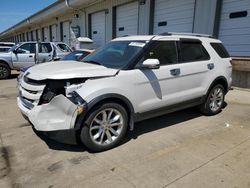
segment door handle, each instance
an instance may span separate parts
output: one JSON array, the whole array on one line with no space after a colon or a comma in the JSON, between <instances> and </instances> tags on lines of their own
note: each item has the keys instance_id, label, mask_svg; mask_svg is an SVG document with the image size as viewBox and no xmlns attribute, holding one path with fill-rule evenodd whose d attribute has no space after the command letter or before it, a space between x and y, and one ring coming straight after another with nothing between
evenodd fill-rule
<instances>
[{"instance_id":1,"label":"door handle","mask_svg":"<svg viewBox=\"0 0 250 188\"><path fill-rule=\"evenodd\" d=\"M51 57L51 55L48 55L48 57Z\"/></svg>"},{"instance_id":2,"label":"door handle","mask_svg":"<svg viewBox=\"0 0 250 188\"><path fill-rule=\"evenodd\" d=\"M31 58L34 56L30 55L28 56Z\"/></svg>"},{"instance_id":3,"label":"door handle","mask_svg":"<svg viewBox=\"0 0 250 188\"><path fill-rule=\"evenodd\" d=\"M207 63L207 68L210 70L214 69L214 63L209 63L208 65Z\"/></svg>"},{"instance_id":4,"label":"door handle","mask_svg":"<svg viewBox=\"0 0 250 188\"><path fill-rule=\"evenodd\" d=\"M174 69L170 70L171 75L176 76L180 75L180 69L178 68L176 69Z\"/></svg>"}]
</instances>

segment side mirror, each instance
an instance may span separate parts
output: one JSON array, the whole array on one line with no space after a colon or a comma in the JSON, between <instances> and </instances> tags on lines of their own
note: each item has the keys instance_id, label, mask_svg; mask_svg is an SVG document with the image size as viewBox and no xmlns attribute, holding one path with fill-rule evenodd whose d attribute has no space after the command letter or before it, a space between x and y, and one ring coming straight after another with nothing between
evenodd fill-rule
<instances>
[{"instance_id":1,"label":"side mirror","mask_svg":"<svg viewBox=\"0 0 250 188\"><path fill-rule=\"evenodd\" d=\"M13 52L15 54L17 54L17 49L14 49Z\"/></svg>"},{"instance_id":2,"label":"side mirror","mask_svg":"<svg viewBox=\"0 0 250 188\"><path fill-rule=\"evenodd\" d=\"M158 59L149 59L145 60L142 64L142 68L151 69L159 69L160 67L160 63Z\"/></svg>"}]
</instances>

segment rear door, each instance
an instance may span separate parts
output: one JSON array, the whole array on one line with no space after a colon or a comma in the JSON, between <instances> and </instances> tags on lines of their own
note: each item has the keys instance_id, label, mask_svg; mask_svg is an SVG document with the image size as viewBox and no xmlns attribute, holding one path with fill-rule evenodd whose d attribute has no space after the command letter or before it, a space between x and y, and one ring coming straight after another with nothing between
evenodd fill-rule
<instances>
[{"instance_id":1,"label":"rear door","mask_svg":"<svg viewBox=\"0 0 250 188\"><path fill-rule=\"evenodd\" d=\"M178 69L180 70L180 74L177 76L180 78L178 84L179 89L178 94L180 98L184 101L186 101L204 96L207 88L207 81L210 74L209 72L214 70L214 65L210 58L210 56L204 47L200 40L192 39L181 39L178 43L179 59Z\"/></svg>"},{"instance_id":2,"label":"rear door","mask_svg":"<svg viewBox=\"0 0 250 188\"><path fill-rule=\"evenodd\" d=\"M23 67L27 67L31 66L35 64L35 59L36 43L25 43L21 45L21 46L16 49L16 53L13 53L12 51L12 56L13 66L17 69L19 69Z\"/></svg>"},{"instance_id":3,"label":"rear door","mask_svg":"<svg viewBox=\"0 0 250 188\"><path fill-rule=\"evenodd\" d=\"M47 62L51 61L53 57L52 58L53 54L53 49L50 43L39 43L38 46L38 53L37 62L40 63Z\"/></svg>"}]
</instances>

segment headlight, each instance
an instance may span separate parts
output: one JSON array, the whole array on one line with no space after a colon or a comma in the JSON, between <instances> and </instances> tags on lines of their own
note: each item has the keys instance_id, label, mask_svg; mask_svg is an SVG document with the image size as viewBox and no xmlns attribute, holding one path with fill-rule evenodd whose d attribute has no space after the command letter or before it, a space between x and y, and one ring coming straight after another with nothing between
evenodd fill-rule
<instances>
[{"instance_id":1,"label":"headlight","mask_svg":"<svg viewBox=\"0 0 250 188\"><path fill-rule=\"evenodd\" d=\"M73 92L78 89L82 87L84 83L80 84L74 84L70 85L70 83L67 83L67 86L65 86L65 93L66 97L69 97L67 98L71 97Z\"/></svg>"},{"instance_id":2,"label":"headlight","mask_svg":"<svg viewBox=\"0 0 250 188\"><path fill-rule=\"evenodd\" d=\"M70 97L67 98L76 105L77 105L77 107L76 111L78 115L87 110L87 104L77 92L74 91L72 92Z\"/></svg>"},{"instance_id":3,"label":"headlight","mask_svg":"<svg viewBox=\"0 0 250 188\"><path fill-rule=\"evenodd\" d=\"M20 72L17 78L17 82L19 83L23 77L24 76L24 72L20 71Z\"/></svg>"},{"instance_id":4,"label":"headlight","mask_svg":"<svg viewBox=\"0 0 250 188\"><path fill-rule=\"evenodd\" d=\"M70 100L72 100L70 101L77 105L83 105L85 102L82 98L77 92L74 91L72 92L70 97L66 97Z\"/></svg>"}]
</instances>

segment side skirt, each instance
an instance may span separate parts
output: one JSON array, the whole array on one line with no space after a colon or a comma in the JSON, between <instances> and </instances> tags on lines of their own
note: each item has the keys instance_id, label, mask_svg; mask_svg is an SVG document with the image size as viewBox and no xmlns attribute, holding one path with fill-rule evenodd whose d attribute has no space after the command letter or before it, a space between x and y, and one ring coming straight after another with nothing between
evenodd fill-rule
<instances>
[{"instance_id":1,"label":"side skirt","mask_svg":"<svg viewBox=\"0 0 250 188\"><path fill-rule=\"evenodd\" d=\"M197 106L205 102L206 96L202 96L204 97L197 98L183 102L169 106L164 107L162 108L149 111L141 113L136 113L135 116L135 122L143 121L144 120L159 116L170 113L181 110L192 107Z\"/></svg>"}]
</instances>

